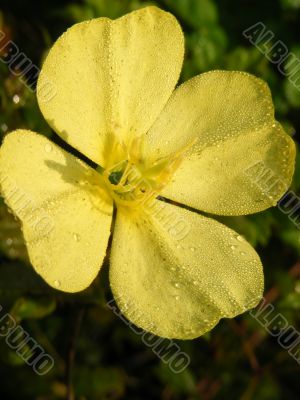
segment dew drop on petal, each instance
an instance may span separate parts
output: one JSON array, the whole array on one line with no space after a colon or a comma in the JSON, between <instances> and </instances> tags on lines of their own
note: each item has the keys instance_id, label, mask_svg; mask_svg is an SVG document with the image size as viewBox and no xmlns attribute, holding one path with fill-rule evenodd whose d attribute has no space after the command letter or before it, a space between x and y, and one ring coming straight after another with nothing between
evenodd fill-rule
<instances>
[{"instance_id":1,"label":"dew drop on petal","mask_svg":"<svg viewBox=\"0 0 300 400\"><path fill-rule=\"evenodd\" d=\"M79 242L80 240L80 234L79 236L76 232L75 234L74 232L73 237L76 242Z\"/></svg>"},{"instance_id":2,"label":"dew drop on petal","mask_svg":"<svg viewBox=\"0 0 300 400\"><path fill-rule=\"evenodd\" d=\"M46 144L44 148L47 153L50 153L51 152L53 147L52 146L51 144Z\"/></svg>"},{"instance_id":3,"label":"dew drop on petal","mask_svg":"<svg viewBox=\"0 0 300 400\"><path fill-rule=\"evenodd\" d=\"M59 288L61 286L61 282L59 280L55 280L54 282L54 286L57 288Z\"/></svg>"}]
</instances>

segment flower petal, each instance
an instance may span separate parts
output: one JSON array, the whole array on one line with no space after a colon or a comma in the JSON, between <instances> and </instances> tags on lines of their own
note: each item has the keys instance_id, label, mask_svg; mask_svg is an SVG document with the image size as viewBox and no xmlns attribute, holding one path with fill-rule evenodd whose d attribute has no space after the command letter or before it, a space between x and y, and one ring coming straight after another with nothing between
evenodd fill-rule
<instances>
[{"instance_id":1,"label":"flower petal","mask_svg":"<svg viewBox=\"0 0 300 400\"><path fill-rule=\"evenodd\" d=\"M19 130L6 136L3 144L0 149L0 178L1 190L8 205L22 222L23 231L31 262L37 272L52 286L67 292L74 292L82 290L89 286L98 273L105 255L109 236L112 216L112 204L105 191L100 184L100 175L93 170L84 163L61 149L42 136L29 131Z\"/></svg>"},{"instance_id":2,"label":"flower petal","mask_svg":"<svg viewBox=\"0 0 300 400\"><path fill-rule=\"evenodd\" d=\"M157 158L178 151L197 140L187 152L185 158L167 187L163 190L162 195L166 197L204 211L221 215L240 215L257 212L268 208L282 196L290 184L294 170L295 150L294 142L274 119L274 112L270 92L265 82L246 73L222 71L216 71L195 77L176 90L158 119L148 134L145 148L148 152L147 157Z\"/></svg>"},{"instance_id":3,"label":"flower petal","mask_svg":"<svg viewBox=\"0 0 300 400\"><path fill-rule=\"evenodd\" d=\"M178 80L183 60L184 47L182 31L175 17L155 7L146 7L114 21L104 18L95 19L74 25L58 39L47 56L40 75L37 94L41 110L48 122L61 137L92 160L104 166L108 150L115 135L119 141L126 140L131 135L142 135L149 129L169 98Z\"/></svg>"},{"instance_id":4,"label":"flower petal","mask_svg":"<svg viewBox=\"0 0 300 400\"><path fill-rule=\"evenodd\" d=\"M138 326L157 335L169 338L188 339L195 338L213 328L222 317L233 317L256 305L261 298L263 289L263 277L262 266L258 256L250 245L233 231L216 221L178 207L155 200L152 217L140 214L132 215L118 210L111 254L110 279L112 291L118 305L127 318Z\"/></svg>"}]
</instances>

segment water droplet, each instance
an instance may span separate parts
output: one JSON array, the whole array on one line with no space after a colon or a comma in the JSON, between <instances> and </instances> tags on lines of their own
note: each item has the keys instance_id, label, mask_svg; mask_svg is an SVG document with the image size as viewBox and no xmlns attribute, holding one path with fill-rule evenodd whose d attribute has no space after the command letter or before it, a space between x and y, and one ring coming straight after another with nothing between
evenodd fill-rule
<instances>
[{"instance_id":1,"label":"water droplet","mask_svg":"<svg viewBox=\"0 0 300 400\"><path fill-rule=\"evenodd\" d=\"M19 95L15 94L13 97L13 101L16 105L17 104L20 102L20 98Z\"/></svg>"},{"instance_id":2,"label":"water droplet","mask_svg":"<svg viewBox=\"0 0 300 400\"><path fill-rule=\"evenodd\" d=\"M80 240L80 235L76 233L75 234L74 232L73 237L76 242L79 242Z\"/></svg>"},{"instance_id":3,"label":"water droplet","mask_svg":"<svg viewBox=\"0 0 300 400\"><path fill-rule=\"evenodd\" d=\"M198 283L198 281L194 280L193 283L193 285L197 285Z\"/></svg>"},{"instance_id":4,"label":"water droplet","mask_svg":"<svg viewBox=\"0 0 300 400\"><path fill-rule=\"evenodd\" d=\"M176 271L176 268L174 267L169 268L172 270L170 271Z\"/></svg>"},{"instance_id":5,"label":"water droplet","mask_svg":"<svg viewBox=\"0 0 300 400\"><path fill-rule=\"evenodd\" d=\"M176 294L175 299L177 302L180 298L180 296L178 295L177 296Z\"/></svg>"},{"instance_id":6,"label":"water droplet","mask_svg":"<svg viewBox=\"0 0 300 400\"><path fill-rule=\"evenodd\" d=\"M193 252L196 250L194 249L196 248L192 247L189 249Z\"/></svg>"},{"instance_id":7,"label":"water droplet","mask_svg":"<svg viewBox=\"0 0 300 400\"><path fill-rule=\"evenodd\" d=\"M177 282L175 283L174 284L175 288L180 288L180 284Z\"/></svg>"},{"instance_id":8,"label":"water droplet","mask_svg":"<svg viewBox=\"0 0 300 400\"><path fill-rule=\"evenodd\" d=\"M51 144L46 144L45 147L44 146L46 152L49 153L51 152L53 147L52 146Z\"/></svg>"},{"instance_id":9,"label":"water droplet","mask_svg":"<svg viewBox=\"0 0 300 400\"><path fill-rule=\"evenodd\" d=\"M245 252L241 251L240 254L243 256L245 256Z\"/></svg>"},{"instance_id":10,"label":"water droplet","mask_svg":"<svg viewBox=\"0 0 300 400\"><path fill-rule=\"evenodd\" d=\"M295 286L295 291L296 293L300 293L300 285L298 282Z\"/></svg>"},{"instance_id":11,"label":"water droplet","mask_svg":"<svg viewBox=\"0 0 300 400\"><path fill-rule=\"evenodd\" d=\"M6 132L8 129L8 127L4 122L1 126L1 130L4 132Z\"/></svg>"},{"instance_id":12,"label":"water droplet","mask_svg":"<svg viewBox=\"0 0 300 400\"><path fill-rule=\"evenodd\" d=\"M11 246L13 242L13 239L9 238L6 240L6 242L7 246Z\"/></svg>"},{"instance_id":13,"label":"water droplet","mask_svg":"<svg viewBox=\"0 0 300 400\"><path fill-rule=\"evenodd\" d=\"M189 328L188 328L184 330L185 334L189 335L194 334L194 330Z\"/></svg>"},{"instance_id":14,"label":"water droplet","mask_svg":"<svg viewBox=\"0 0 300 400\"><path fill-rule=\"evenodd\" d=\"M10 248L8 252L9 256L12 258L17 258L19 254L16 250L17 249L11 248Z\"/></svg>"},{"instance_id":15,"label":"water droplet","mask_svg":"<svg viewBox=\"0 0 300 400\"><path fill-rule=\"evenodd\" d=\"M61 286L61 282L59 280L55 280L54 282L54 286L57 288L59 288Z\"/></svg>"},{"instance_id":16,"label":"water droplet","mask_svg":"<svg viewBox=\"0 0 300 400\"><path fill-rule=\"evenodd\" d=\"M238 234L237 239L238 241L242 242L243 240L243 236L239 235Z\"/></svg>"}]
</instances>

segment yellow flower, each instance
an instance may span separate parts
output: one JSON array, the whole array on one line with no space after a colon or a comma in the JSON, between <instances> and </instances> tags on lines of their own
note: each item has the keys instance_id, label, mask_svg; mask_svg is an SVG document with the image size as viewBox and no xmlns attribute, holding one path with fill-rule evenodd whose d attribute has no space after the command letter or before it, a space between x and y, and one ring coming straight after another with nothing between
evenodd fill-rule
<instances>
[{"instance_id":1,"label":"yellow flower","mask_svg":"<svg viewBox=\"0 0 300 400\"><path fill-rule=\"evenodd\" d=\"M133 323L160 336L171 338L194 338L209 330L223 317L233 317L258 303L263 291L262 265L254 249L241 237L221 223L192 211L188 207L221 215L241 215L264 210L281 197L290 183L294 168L295 148L292 140L275 120L270 91L265 83L252 75L240 72L215 71L197 76L175 89L180 74L184 53L184 40L181 28L173 16L155 7L148 7L114 20L100 18L77 24L60 37L49 52L42 69L38 83L37 96L42 113L58 135L100 167L94 168L53 144L43 136L22 129L7 135L0 151L0 175L2 191L7 203L21 220L30 258L35 270L52 286L67 292L76 292L87 288L97 275L106 253L112 226L114 207L116 211L110 257L110 282L112 291L121 310ZM246 171L260 161L279 178L272 183L272 198L253 182ZM11 192L12 184L31 200L29 206L21 208ZM37 223L47 215L53 222L52 228L42 235ZM55 88L51 96L44 94L47 85ZM173 201L162 201L158 194L163 197Z\"/></svg>"}]
</instances>

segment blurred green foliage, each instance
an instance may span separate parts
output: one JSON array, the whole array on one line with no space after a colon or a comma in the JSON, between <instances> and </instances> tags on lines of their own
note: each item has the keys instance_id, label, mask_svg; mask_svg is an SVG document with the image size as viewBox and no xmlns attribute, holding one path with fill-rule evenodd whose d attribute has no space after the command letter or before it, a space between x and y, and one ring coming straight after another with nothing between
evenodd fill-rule
<instances>
[{"instance_id":1,"label":"blurred green foliage","mask_svg":"<svg viewBox=\"0 0 300 400\"><path fill-rule=\"evenodd\" d=\"M76 360L73 375L76 399L85 400L119 399L142 400L250 399L267 400L298 400L300 395L299 366L257 322L248 313L234 320L224 320L211 332L199 339L179 343L182 349L191 356L191 364L185 372L176 375L121 321L105 305L111 295L108 287L107 264L91 288L77 295L63 294L48 287L33 271L29 263L19 224L0 200L0 303L5 312L9 312L55 360L55 368L46 376L38 376L0 339L0 399L40 400L65 399L67 390L65 377L70 353L75 345L72 341L79 323L79 315L83 316L81 330L76 342ZM35 64L40 65L49 47L64 30L75 22L102 16L116 18L127 12L148 4L155 4L174 13L184 28L186 41L186 54L182 80L212 69L244 70L261 77L270 85L276 107L277 117L291 134L300 130L300 92L254 47L244 38L242 31L260 20L275 34L274 41L281 40L300 58L300 0L294 0L167 0L153 1L131 0L45 0L38 2L31 0L2 0L0 4L0 27ZM279 312L283 314L292 325L299 328L300 292L300 230L277 209L273 209L253 216L219 219L246 237L256 248L263 260L266 278L266 292ZM34 93L9 71L6 65L0 63L0 138L15 128L27 128L43 133L64 146L46 124L39 110ZM300 195L300 166L298 161L292 189Z\"/></svg>"}]
</instances>

